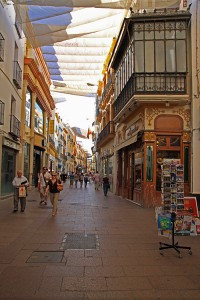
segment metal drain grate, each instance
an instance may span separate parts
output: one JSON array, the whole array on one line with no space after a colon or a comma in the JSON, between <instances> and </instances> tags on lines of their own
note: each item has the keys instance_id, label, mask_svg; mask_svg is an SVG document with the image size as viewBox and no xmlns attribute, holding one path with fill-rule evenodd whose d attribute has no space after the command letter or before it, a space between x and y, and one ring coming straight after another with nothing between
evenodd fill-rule
<instances>
[{"instance_id":1,"label":"metal drain grate","mask_svg":"<svg viewBox=\"0 0 200 300\"><path fill-rule=\"evenodd\" d=\"M98 237L96 234L72 233L66 233L64 236L61 247L60 248L61 250L72 249L76 250L81 249L89 250L92 249L99 249L99 244Z\"/></svg>"},{"instance_id":2,"label":"metal drain grate","mask_svg":"<svg viewBox=\"0 0 200 300\"><path fill-rule=\"evenodd\" d=\"M63 257L64 253L63 251L34 251L29 258L28 257L27 263L54 263L61 262Z\"/></svg>"}]
</instances>

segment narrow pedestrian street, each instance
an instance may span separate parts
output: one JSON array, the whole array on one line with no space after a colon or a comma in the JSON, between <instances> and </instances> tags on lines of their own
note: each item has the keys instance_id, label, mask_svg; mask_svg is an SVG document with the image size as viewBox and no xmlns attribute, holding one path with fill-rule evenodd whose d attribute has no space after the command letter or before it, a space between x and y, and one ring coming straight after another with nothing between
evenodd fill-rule
<instances>
[{"instance_id":1,"label":"narrow pedestrian street","mask_svg":"<svg viewBox=\"0 0 200 300\"><path fill-rule=\"evenodd\" d=\"M67 181L60 195L57 215L53 217L51 213L51 206L49 200L47 206L39 206L40 199L37 188L28 194L27 205L25 213L18 212L13 214L13 202L12 198L0 202L0 299L30 300L35 299L99 300L110 299L115 300L180 299L199 299L200 287L200 264L199 237L175 237L180 245L191 246L193 254L189 255L187 251L182 251L182 260L173 249L165 251L163 257L159 252L159 238L157 232L154 209L142 208L109 192L107 197L103 197L103 190L95 191L94 186L91 182L87 188L69 188L69 181ZM164 242L171 242L165 238Z\"/></svg>"}]
</instances>

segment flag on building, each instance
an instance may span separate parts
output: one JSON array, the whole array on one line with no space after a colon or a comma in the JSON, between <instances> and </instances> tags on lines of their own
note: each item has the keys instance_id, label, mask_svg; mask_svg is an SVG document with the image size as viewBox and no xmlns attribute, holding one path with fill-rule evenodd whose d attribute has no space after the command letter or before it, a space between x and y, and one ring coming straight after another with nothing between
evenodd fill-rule
<instances>
[{"instance_id":1,"label":"flag on building","mask_svg":"<svg viewBox=\"0 0 200 300\"><path fill-rule=\"evenodd\" d=\"M92 133L93 132L89 129L91 128L88 128L87 136L88 140L89 138Z\"/></svg>"}]
</instances>

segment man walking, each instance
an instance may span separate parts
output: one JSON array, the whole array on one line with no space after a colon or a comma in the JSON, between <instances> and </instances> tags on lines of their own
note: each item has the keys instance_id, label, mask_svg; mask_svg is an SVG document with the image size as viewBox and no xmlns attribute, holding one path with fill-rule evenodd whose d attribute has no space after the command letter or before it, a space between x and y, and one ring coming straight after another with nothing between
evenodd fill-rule
<instances>
[{"instance_id":1,"label":"man walking","mask_svg":"<svg viewBox=\"0 0 200 300\"><path fill-rule=\"evenodd\" d=\"M43 167L42 171L39 176L38 181L38 189L40 193L40 197L41 201L40 202L41 205L47 205L47 200L48 194L45 194L46 189L48 182L51 178L51 174L49 173L47 168L45 167Z\"/></svg>"}]
</instances>

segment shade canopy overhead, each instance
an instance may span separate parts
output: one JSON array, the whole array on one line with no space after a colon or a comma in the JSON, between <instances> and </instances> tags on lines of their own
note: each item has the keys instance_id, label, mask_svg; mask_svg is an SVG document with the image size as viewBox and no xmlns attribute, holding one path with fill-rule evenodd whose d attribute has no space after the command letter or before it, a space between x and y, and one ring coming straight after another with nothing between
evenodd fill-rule
<instances>
[{"instance_id":1,"label":"shade canopy overhead","mask_svg":"<svg viewBox=\"0 0 200 300\"><path fill-rule=\"evenodd\" d=\"M20 23L25 34L33 48L41 47L50 75L52 83L51 88L51 92L57 92L69 94L89 96L94 96L97 90L98 83L102 78L102 72L105 67L105 62L112 45L118 35L123 20L127 15L130 8L135 9L155 8L172 6L180 3L182 1L168 0L156 0L154 1L142 0L46 0L13 0L16 10L17 22Z\"/></svg>"}]
</instances>

